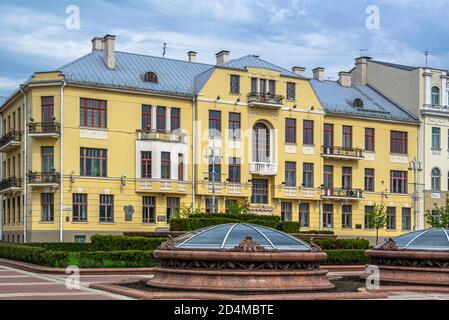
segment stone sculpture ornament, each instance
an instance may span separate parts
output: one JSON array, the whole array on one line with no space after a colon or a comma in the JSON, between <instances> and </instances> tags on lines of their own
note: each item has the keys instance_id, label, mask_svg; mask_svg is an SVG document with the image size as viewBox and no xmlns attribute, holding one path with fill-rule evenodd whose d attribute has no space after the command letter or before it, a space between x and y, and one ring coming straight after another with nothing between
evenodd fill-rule
<instances>
[{"instance_id":1,"label":"stone sculpture ornament","mask_svg":"<svg viewBox=\"0 0 449 320\"><path fill-rule=\"evenodd\" d=\"M174 250L175 248L174 242L172 237L170 236L169 235L169 239L161 244L157 249L158 250Z\"/></svg>"},{"instance_id":2,"label":"stone sculpture ornament","mask_svg":"<svg viewBox=\"0 0 449 320\"><path fill-rule=\"evenodd\" d=\"M380 248L380 250L389 251L394 251L399 250L397 246L395 241L391 238L389 238Z\"/></svg>"},{"instance_id":3,"label":"stone sculpture ornament","mask_svg":"<svg viewBox=\"0 0 449 320\"><path fill-rule=\"evenodd\" d=\"M248 236L243 240L242 240L238 246L234 248L234 251L241 252L264 252L265 250L265 248L263 247L254 240L249 236Z\"/></svg>"},{"instance_id":4,"label":"stone sculpture ornament","mask_svg":"<svg viewBox=\"0 0 449 320\"><path fill-rule=\"evenodd\" d=\"M321 247L316 244L312 241L314 241L314 238L311 239L309 244L312 250L312 252L318 253L316 252L322 252L322 251Z\"/></svg>"}]
</instances>

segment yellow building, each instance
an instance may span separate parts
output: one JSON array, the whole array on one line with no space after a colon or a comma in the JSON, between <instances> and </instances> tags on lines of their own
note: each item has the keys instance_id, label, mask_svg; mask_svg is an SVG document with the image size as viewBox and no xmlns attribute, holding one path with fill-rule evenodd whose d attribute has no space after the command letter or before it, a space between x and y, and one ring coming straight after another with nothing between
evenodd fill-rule
<instances>
[{"instance_id":1,"label":"yellow building","mask_svg":"<svg viewBox=\"0 0 449 320\"><path fill-rule=\"evenodd\" d=\"M304 78L304 68L283 69L252 55L230 60L228 51L217 53L217 65L195 63L196 52L189 52L187 62L115 51L115 36L93 39L91 53L55 71L36 73L3 103L1 109L2 137L0 144L3 160L1 232L4 240L13 242L68 241L88 241L91 235L161 230L169 227L169 220L177 215L181 206L186 205L210 212L223 212L229 202L247 199L251 201L251 211L259 214L280 215L286 221L300 221L304 230L329 229L342 236L371 236L375 234L364 224L365 210L377 202L385 201L396 227L381 234L396 235L402 232L402 221L407 228L414 224L407 220L412 201L407 189L407 160L415 156L418 120L367 86L352 86L348 74L343 74L340 83L323 81L323 69L315 69L315 81ZM366 128L374 129L374 151L366 150ZM374 169L372 189L365 191L366 169ZM351 126L350 141L343 142L343 132ZM333 125L332 146L327 139L329 125ZM330 100L339 96L340 102ZM390 148L391 135L395 141ZM334 93L325 86L332 86Z\"/></svg>"}]
</instances>

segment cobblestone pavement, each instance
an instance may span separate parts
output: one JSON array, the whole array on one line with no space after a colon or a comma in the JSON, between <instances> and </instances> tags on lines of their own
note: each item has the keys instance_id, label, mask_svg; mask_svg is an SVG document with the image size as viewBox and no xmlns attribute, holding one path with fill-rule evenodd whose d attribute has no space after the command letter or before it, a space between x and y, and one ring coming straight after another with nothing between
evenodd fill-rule
<instances>
[{"instance_id":1,"label":"cobblestone pavement","mask_svg":"<svg viewBox=\"0 0 449 320\"><path fill-rule=\"evenodd\" d=\"M147 276L129 275L81 275L80 280L80 289L69 290L66 286L66 281L67 275L47 275L34 273L21 270L0 265L0 300L130 300L130 298L122 296L88 288L90 283L117 282L125 280L133 280L145 278Z\"/></svg>"}]
</instances>

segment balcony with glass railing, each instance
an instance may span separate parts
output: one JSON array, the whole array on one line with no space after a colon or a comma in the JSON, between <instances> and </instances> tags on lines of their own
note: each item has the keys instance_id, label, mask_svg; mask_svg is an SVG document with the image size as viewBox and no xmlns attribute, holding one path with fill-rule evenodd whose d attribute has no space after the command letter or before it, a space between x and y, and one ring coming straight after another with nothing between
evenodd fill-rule
<instances>
[{"instance_id":1,"label":"balcony with glass railing","mask_svg":"<svg viewBox=\"0 0 449 320\"><path fill-rule=\"evenodd\" d=\"M363 149L355 148L339 147L333 146L323 146L322 149L322 156L325 158L339 159L346 160L360 160L364 159L364 151Z\"/></svg>"},{"instance_id":2,"label":"balcony with glass railing","mask_svg":"<svg viewBox=\"0 0 449 320\"><path fill-rule=\"evenodd\" d=\"M248 106L253 107L273 108L277 109L282 108L283 96L271 94L259 93L250 93L248 96Z\"/></svg>"},{"instance_id":3,"label":"balcony with glass railing","mask_svg":"<svg viewBox=\"0 0 449 320\"><path fill-rule=\"evenodd\" d=\"M0 138L0 152L8 152L20 146L22 142L22 133L18 131L12 130Z\"/></svg>"}]
</instances>

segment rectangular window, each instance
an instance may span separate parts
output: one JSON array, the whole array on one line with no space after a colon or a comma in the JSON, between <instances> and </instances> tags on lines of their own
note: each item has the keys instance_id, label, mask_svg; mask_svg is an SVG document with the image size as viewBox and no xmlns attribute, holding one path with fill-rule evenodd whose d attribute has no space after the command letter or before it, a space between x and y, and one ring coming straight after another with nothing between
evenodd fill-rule
<instances>
[{"instance_id":1,"label":"rectangular window","mask_svg":"<svg viewBox=\"0 0 449 320\"><path fill-rule=\"evenodd\" d=\"M371 128L365 128L365 150L367 151L374 152L375 150L375 129Z\"/></svg>"},{"instance_id":2,"label":"rectangular window","mask_svg":"<svg viewBox=\"0 0 449 320\"><path fill-rule=\"evenodd\" d=\"M402 208L402 230L405 231L410 231L411 229L411 209L409 208Z\"/></svg>"},{"instance_id":3,"label":"rectangular window","mask_svg":"<svg viewBox=\"0 0 449 320\"><path fill-rule=\"evenodd\" d=\"M41 147L41 172L44 173L52 173L54 170L54 147ZM15 164L13 160L12 167L12 171L10 171L10 175L14 175L14 170Z\"/></svg>"},{"instance_id":4,"label":"rectangular window","mask_svg":"<svg viewBox=\"0 0 449 320\"><path fill-rule=\"evenodd\" d=\"M367 169L369 168L365 169L365 191L370 192L374 192L375 188L375 184L374 169Z\"/></svg>"},{"instance_id":5,"label":"rectangular window","mask_svg":"<svg viewBox=\"0 0 449 320\"><path fill-rule=\"evenodd\" d=\"M334 144L334 125L332 124L324 124L324 147L332 147Z\"/></svg>"},{"instance_id":6,"label":"rectangular window","mask_svg":"<svg viewBox=\"0 0 449 320\"><path fill-rule=\"evenodd\" d=\"M181 127L181 112L180 108L171 108L171 130L172 132L180 129Z\"/></svg>"},{"instance_id":7,"label":"rectangular window","mask_svg":"<svg viewBox=\"0 0 449 320\"><path fill-rule=\"evenodd\" d=\"M99 219L100 224L101 223L113 223L114 221L114 196L112 195L100 195Z\"/></svg>"},{"instance_id":8,"label":"rectangular window","mask_svg":"<svg viewBox=\"0 0 449 320\"><path fill-rule=\"evenodd\" d=\"M345 229L351 229L352 227L352 206L350 205L343 205L342 208L342 228Z\"/></svg>"},{"instance_id":9,"label":"rectangular window","mask_svg":"<svg viewBox=\"0 0 449 320\"><path fill-rule=\"evenodd\" d=\"M144 196L142 198L142 222L145 224L151 224L156 223L156 197Z\"/></svg>"},{"instance_id":10,"label":"rectangular window","mask_svg":"<svg viewBox=\"0 0 449 320\"><path fill-rule=\"evenodd\" d=\"M241 177L240 158L232 157L230 158L229 159L229 163L228 170L229 168L228 177L230 183L241 183Z\"/></svg>"},{"instance_id":11,"label":"rectangular window","mask_svg":"<svg viewBox=\"0 0 449 320\"><path fill-rule=\"evenodd\" d=\"M296 100L296 84L291 82L287 82L287 90L286 94L287 100L291 100L292 101Z\"/></svg>"},{"instance_id":12,"label":"rectangular window","mask_svg":"<svg viewBox=\"0 0 449 320\"><path fill-rule=\"evenodd\" d=\"M324 204L323 207L323 228L327 228L329 229L333 228L333 204Z\"/></svg>"},{"instance_id":13,"label":"rectangular window","mask_svg":"<svg viewBox=\"0 0 449 320\"><path fill-rule=\"evenodd\" d=\"M408 150L408 133L406 132L395 131L391 131L390 144L390 151L391 153L400 154L407 154Z\"/></svg>"},{"instance_id":14,"label":"rectangular window","mask_svg":"<svg viewBox=\"0 0 449 320\"><path fill-rule=\"evenodd\" d=\"M19 195L17 198L18 217L18 223L21 223L22 219L21 218L22 213L21 208L21 198Z\"/></svg>"},{"instance_id":15,"label":"rectangular window","mask_svg":"<svg viewBox=\"0 0 449 320\"><path fill-rule=\"evenodd\" d=\"M435 150L441 150L441 129L436 127L432 127L432 149Z\"/></svg>"},{"instance_id":16,"label":"rectangular window","mask_svg":"<svg viewBox=\"0 0 449 320\"><path fill-rule=\"evenodd\" d=\"M352 189L352 168L350 167L343 167L342 170L342 188L345 189Z\"/></svg>"},{"instance_id":17,"label":"rectangular window","mask_svg":"<svg viewBox=\"0 0 449 320\"><path fill-rule=\"evenodd\" d=\"M156 109L156 130L159 132L165 132L166 130L166 107L160 106L159 105Z\"/></svg>"},{"instance_id":18,"label":"rectangular window","mask_svg":"<svg viewBox=\"0 0 449 320\"><path fill-rule=\"evenodd\" d=\"M142 110L141 114L142 122L142 130L150 130L152 126L151 125L152 115L151 110L152 112L152 107L149 105L142 105Z\"/></svg>"},{"instance_id":19,"label":"rectangular window","mask_svg":"<svg viewBox=\"0 0 449 320\"><path fill-rule=\"evenodd\" d=\"M251 93L253 93L253 94L258 92L258 79L256 78L251 78Z\"/></svg>"},{"instance_id":20,"label":"rectangular window","mask_svg":"<svg viewBox=\"0 0 449 320\"><path fill-rule=\"evenodd\" d=\"M290 222L292 221L292 203L290 202L282 202L281 205L281 221Z\"/></svg>"},{"instance_id":21,"label":"rectangular window","mask_svg":"<svg viewBox=\"0 0 449 320\"><path fill-rule=\"evenodd\" d=\"M252 192L252 197L251 202L255 204L268 204L268 180L260 179L253 179Z\"/></svg>"},{"instance_id":22,"label":"rectangular window","mask_svg":"<svg viewBox=\"0 0 449 320\"><path fill-rule=\"evenodd\" d=\"M230 75L230 93L233 94L239 94L240 92L240 76L238 75Z\"/></svg>"},{"instance_id":23,"label":"rectangular window","mask_svg":"<svg viewBox=\"0 0 449 320\"><path fill-rule=\"evenodd\" d=\"M102 149L82 148L80 150L80 172L82 176L93 177L107 177L107 150Z\"/></svg>"},{"instance_id":24,"label":"rectangular window","mask_svg":"<svg viewBox=\"0 0 449 320\"><path fill-rule=\"evenodd\" d=\"M51 123L55 120L53 120L54 114L54 97L50 96L52 97L41 97L41 105L42 113L41 115L43 124L44 123ZM20 112L19 110L19 114L20 116Z\"/></svg>"},{"instance_id":25,"label":"rectangular window","mask_svg":"<svg viewBox=\"0 0 449 320\"><path fill-rule=\"evenodd\" d=\"M373 216L372 216L374 209L374 207L372 206L365 206L365 216L364 221L365 229L373 229L374 227Z\"/></svg>"},{"instance_id":26,"label":"rectangular window","mask_svg":"<svg viewBox=\"0 0 449 320\"><path fill-rule=\"evenodd\" d=\"M80 98L80 121L81 127L94 128L107 128L107 102L103 100Z\"/></svg>"},{"instance_id":27,"label":"rectangular window","mask_svg":"<svg viewBox=\"0 0 449 320\"><path fill-rule=\"evenodd\" d=\"M221 137L221 112L219 111L213 110L209 110L209 137Z\"/></svg>"},{"instance_id":28,"label":"rectangular window","mask_svg":"<svg viewBox=\"0 0 449 320\"><path fill-rule=\"evenodd\" d=\"M327 189L332 190L333 188L333 166L326 165L325 164L323 172L324 176L323 182L324 180L324 188Z\"/></svg>"},{"instance_id":29,"label":"rectangular window","mask_svg":"<svg viewBox=\"0 0 449 320\"><path fill-rule=\"evenodd\" d=\"M276 95L276 81L274 80L269 80L268 83L269 87L268 88L268 94L272 95Z\"/></svg>"},{"instance_id":30,"label":"rectangular window","mask_svg":"<svg viewBox=\"0 0 449 320\"><path fill-rule=\"evenodd\" d=\"M72 210L73 216L72 218L73 222L87 222L88 205L87 202L87 194L73 194L72 199Z\"/></svg>"},{"instance_id":31,"label":"rectangular window","mask_svg":"<svg viewBox=\"0 0 449 320\"><path fill-rule=\"evenodd\" d=\"M209 181L212 182L213 180L213 178L215 178L215 182L221 182L221 158L219 157L215 157L215 165L213 162L212 156L210 159L209 157L209 172L208 170L209 176Z\"/></svg>"},{"instance_id":32,"label":"rectangular window","mask_svg":"<svg viewBox=\"0 0 449 320\"><path fill-rule=\"evenodd\" d=\"M259 93L264 95L267 92L266 81L265 79L259 79Z\"/></svg>"},{"instance_id":33,"label":"rectangular window","mask_svg":"<svg viewBox=\"0 0 449 320\"><path fill-rule=\"evenodd\" d=\"M387 207L387 230L396 230L396 208L394 207Z\"/></svg>"},{"instance_id":34,"label":"rectangular window","mask_svg":"<svg viewBox=\"0 0 449 320\"><path fill-rule=\"evenodd\" d=\"M232 140L240 140L241 138L241 117L240 113L229 112L229 138Z\"/></svg>"},{"instance_id":35,"label":"rectangular window","mask_svg":"<svg viewBox=\"0 0 449 320\"><path fill-rule=\"evenodd\" d=\"M314 121L308 120L304 120L303 125L303 144L306 145L313 145L314 143Z\"/></svg>"},{"instance_id":36,"label":"rectangular window","mask_svg":"<svg viewBox=\"0 0 449 320\"><path fill-rule=\"evenodd\" d=\"M390 174L390 193L406 194L408 189L408 185L407 187L408 181L408 172L404 171L391 171Z\"/></svg>"},{"instance_id":37,"label":"rectangular window","mask_svg":"<svg viewBox=\"0 0 449 320\"><path fill-rule=\"evenodd\" d=\"M161 155L161 179L171 179L171 156L170 152L162 152Z\"/></svg>"},{"instance_id":38,"label":"rectangular window","mask_svg":"<svg viewBox=\"0 0 449 320\"><path fill-rule=\"evenodd\" d=\"M212 198L206 198L206 213L218 213L218 199L215 199L215 203Z\"/></svg>"},{"instance_id":39,"label":"rectangular window","mask_svg":"<svg viewBox=\"0 0 449 320\"><path fill-rule=\"evenodd\" d=\"M179 216L180 204L180 198L168 197L167 200L167 211L166 218L168 223L171 219L171 218L175 218Z\"/></svg>"},{"instance_id":40,"label":"rectangular window","mask_svg":"<svg viewBox=\"0 0 449 320\"><path fill-rule=\"evenodd\" d=\"M303 166L303 187L308 188L313 188L314 186L314 164L312 163L304 163Z\"/></svg>"},{"instance_id":41,"label":"rectangular window","mask_svg":"<svg viewBox=\"0 0 449 320\"><path fill-rule=\"evenodd\" d=\"M15 200L17 199L13 198L11 199L12 207L12 211L11 209L12 215L12 223L15 224L16 222L16 204Z\"/></svg>"},{"instance_id":42,"label":"rectangular window","mask_svg":"<svg viewBox=\"0 0 449 320\"><path fill-rule=\"evenodd\" d=\"M184 155L182 154L178 154L178 181L184 181Z\"/></svg>"},{"instance_id":43,"label":"rectangular window","mask_svg":"<svg viewBox=\"0 0 449 320\"><path fill-rule=\"evenodd\" d=\"M352 148L352 127L350 126L343 126L342 131L342 147L348 149Z\"/></svg>"},{"instance_id":44,"label":"rectangular window","mask_svg":"<svg viewBox=\"0 0 449 320\"><path fill-rule=\"evenodd\" d=\"M150 151L142 151L141 154L141 178L149 179L152 178L152 152Z\"/></svg>"},{"instance_id":45,"label":"rectangular window","mask_svg":"<svg viewBox=\"0 0 449 320\"><path fill-rule=\"evenodd\" d=\"M285 143L296 144L296 119L286 118L285 121Z\"/></svg>"},{"instance_id":46,"label":"rectangular window","mask_svg":"<svg viewBox=\"0 0 449 320\"><path fill-rule=\"evenodd\" d=\"M295 187L296 185L296 162L285 162L285 185L288 187Z\"/></svg>"},{"instance_id":47,"label":"rectangular window","mask_svg":"<svg viewBox=\"0 0 449 320\"><path fill-rule=\"evenodd\" d=\"M42 194L41 195L41 221L44 222L54 222L54 194L52 193L44 193Z\"/></svg>"},{"instance_id":48,"label":"rectangular window","mask_svg":"<svg viewBox=\"0 0 449 320\"><path fill-rule=\"evenodd\" d=\"M310 204L308 203L301 203L299 206L300 222L300 226L303 227L307 228L310 227Z\"/></svg>"}]
</instances>

